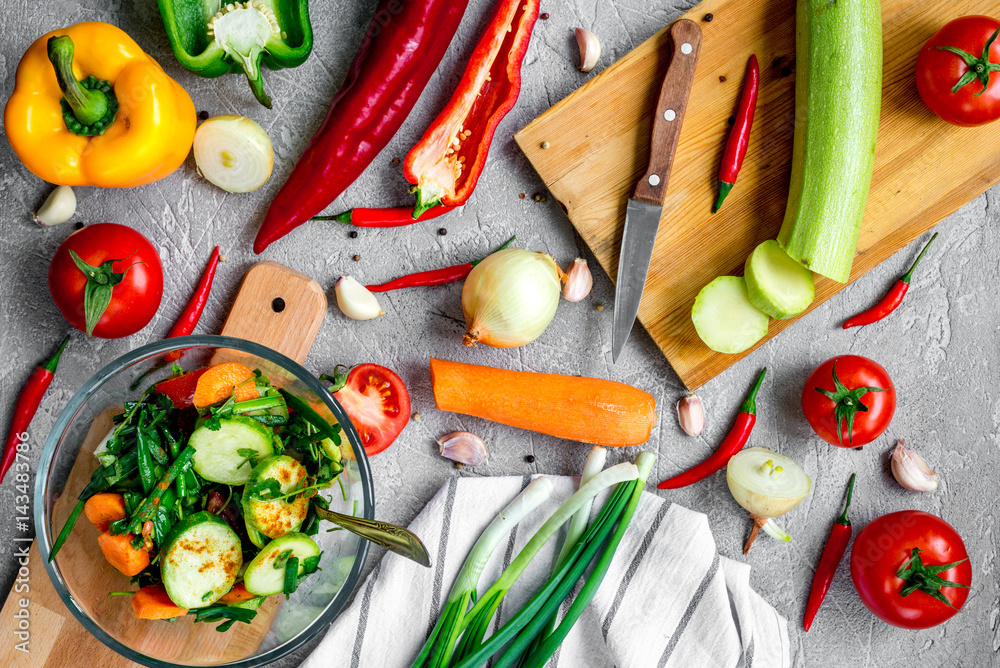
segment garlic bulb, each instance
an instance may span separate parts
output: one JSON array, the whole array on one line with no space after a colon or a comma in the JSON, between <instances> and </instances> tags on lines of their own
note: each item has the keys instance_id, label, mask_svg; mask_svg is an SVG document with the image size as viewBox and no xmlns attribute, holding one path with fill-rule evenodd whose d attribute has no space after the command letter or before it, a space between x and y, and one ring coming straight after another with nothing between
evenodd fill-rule
<instances>
[{"instance_id":1,"label":"garlic bulb","mask_svg":"<svg viewBox=\"0 0 1000 668\"><path fill-rule=\"evenodd\" d=\"M71 187L60 184L48 196L42 206L32 216L33 220L42 227L46 227L63 223L69 220L76 213L77 203L75 194Z\"/></svg>"},{"instance_id":2,"label":"garlic bulb","mask_svg":"<svg viewBox=\"0 0 1000 668\"><path fill-rule=\"evenodd\" d=\"M559 302L562 272L550 255L519 249L506 249L491 254L472 269L463 286L462 305L467 327L462 344L473 347L478 343L504 348L522 346L538 338L551 322Z\"/></svg>"},{"instance_id":3,"label":"garlic bulb","mask_svg":"<svg viewBox=\"0 0 1000 668\"><path fill-rule=\"evenodd\" d=\"M891 469L894 477L904 488L919 492L934 492L938 486L938 477L917 453L904 447L905 440L900 438L891 455Z\"/></svg>"},{"instance_id":4,"label":"garlic bulb","mask_svg":"<svg viewBox=\"0 0 1000 668\"><path fill-rule=\"evenodd\" d=\"M374 294L367 289L351 276L342 276L335 282L335 291L338 307L348 317L355 320L368 320L385 315Z\"/></svg>"},{"instance_id":5,"label":"garlic bulb","mask_svg":"<svg viewBox=\"0 0 1000 668\"><path fill-rule=\"evenodd\" d=\"M441 455L453 461L472 466L478 466L486 462L487 456L487 449L482 439L476 435L465 431L451 433L441 437L437 441Z\"/></svg>"},{"instance_id":6,"label":"garlic bulb","mask_svg":"<svg viewBox=\"0 0 1000 668\"><path fill-rule=\"evenodd\" d=\"M794 460L764 448L754 447L742 450L731 458L727 465L727 483L734 499L751 514L754 523L743 550L746 555L761 529L777 539L789 542L792 538L773 522L772 518L782 516L798 505L811 491L811 479Z\"/></svg>"},{"instance_id":7,"label":"garlic bulb","mask_svg":"<svg viewBox=\"0 0 1000 668\"><path fill-rule=\"evenodd\" d=\"M576 258L572 264L565 273L563 291L563 296L566 301L573 302L581 301L591 293L593 285L593 277L585 259Z\"/></svg>"},{"instance_id":8,"label":"garlic bulb","mask_svg":"<svg viewBox=\"0 0 1000 668\"><path fill-rule=\"evenodd\" d=\"M581 28L575 28L575 35L580 53L580 71L586 73L592 71L596 65L601 55L601 45L597 36L591 31Z\"/></svg>"},{"instance_id":9,"label":"garlic bulb","mask_svg":"<svg viewBox=\"0 0 1000 668\"><path fill-rule=\"evenodd\" d=\"M689 394L678 401L677 406L678 421L680 426L685 433L691 436L698 436L703 430L705 426L705 417L702 403L699 397L693 394Z\"/></svg>"}]
</instances>

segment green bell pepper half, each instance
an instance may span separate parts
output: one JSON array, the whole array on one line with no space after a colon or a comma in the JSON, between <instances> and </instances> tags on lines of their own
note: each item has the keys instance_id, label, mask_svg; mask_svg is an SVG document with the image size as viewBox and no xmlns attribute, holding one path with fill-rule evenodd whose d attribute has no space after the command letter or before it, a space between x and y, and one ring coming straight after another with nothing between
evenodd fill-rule
<instances>
[{"instance_id":1,"label":"green bell pepper half","mask_svg":"<svg viewBox=\"0 0 1000 668\"><path fill-rule=\"evenodd\" d=\"M229 73L245 73L255 97L267 108L272 108L271 100L264 90L261 66L274 70L299 66L307 59L312 49L313 35L308 12L308 0L247 0L243 2L223 2L219 0L158 0L161 16L175 56L184 67L200 76L212 78Z\"/></svg>"}]
</instances>

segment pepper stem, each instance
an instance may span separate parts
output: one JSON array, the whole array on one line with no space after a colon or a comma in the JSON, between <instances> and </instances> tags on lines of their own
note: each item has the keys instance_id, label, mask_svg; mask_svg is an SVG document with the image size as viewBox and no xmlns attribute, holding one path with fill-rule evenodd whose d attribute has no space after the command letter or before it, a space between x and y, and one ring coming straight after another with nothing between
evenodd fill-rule
<instances>
[{"instance_id":1,"label":"pepper stem","mask_svg":"<svg viewBox=\"0 0 1000 668\"><path fill-rule=\"evenodd\" d=\"M492 252L495 253L505 249L516 239L516 234L509 239L502 245ZM484 258L471 261L470 264L473 268L474 267L479 264Z\"/></svg>"},{"instance_id":2,"label":"pepper stem","mask_svg":"<svg viewBox=\"0 0 1000 668\"><path fill-rule=\"evenodd\" d=\"M246 76L252 91L256 99L264 106L268 109L272 109L272 101L269 95L265 92L264 88L263 75L258 62L255 76L251 74L250 70L246 70Z\"/></svg>"},{"instance_id":3,"label":"pepper stem","mask_svg":"<svg viewBox=\"0 0 1000 668\"><path fill-rule=\"evenodd\" d=\"M843 512L837 519L835 523L845 526L851 526L851 523L848 514L852 498L856 477L856 473L852 473L849 482L846 500Z\"/></svg>"},{"instance_id":4,"label":"pepper stem","mask_svg":"<svg viewBox=\"0 0 1000 668\"><path fill-rule=\"evenodd\" d=\"M756 415L755 399L764 379L767 370L766 367L762 369L745 401L741 407L740 412L752 415Z\"/></svg>"},{"instance_id":5,"label":"pepper stem","mask_svg":"<svg viewBox=\"0 0 1000 668\"><path fill-rule=\"evenodd\" d=\"M909 285L913 273L929 247L937 237L939 233L935 233L923 248L910 268L899 280L905 284Z\"/></svg>"},{"instance_id":6,"label":"pepper stem","mask_svg":"<svg viewBox=\"0 0 1000 668\"><path fill-rule=\"evenodd\" d=\"M93 125L105 117L109 109L109 102L104 92L86 88L76 77L72 68L75 50L72 39L67 35L49 38L47 45L48 57L53 65L58 84L75 118L84 126Z\"/></svg>"},{"instance_id":7,"label":"pepper stem","mask_svg":"<svg viewBox=\"0 0 1000 668\"><path fill-rule=\"evenodd\" d=\"M335 215L315 216L309 219L311 220L322 221L334 221L349 224L353 224L352 215L353 209L350 209Z\"/></svg>"},{"instance_id":8,"label":"pepper stem","mask_svg":"<svg viewBox=\"0 0 1000 668\"><path fill-rule=\"evenodd\" d=\"M70 339L70 335L66 335L55 352L42 366L43 369L54 374L60 359L62 353L66 347Z\"/></svg>"},{"instance_id":9,"label":"pepper stem","mask_svg":"<svg viewBox=\"0 0 1000 668\"><path fill-rule=\"evenodd\" d=\"M414 220L418 219L429 210L437 206L442 206L440 188L432 188L433 193L427 193L424 188L416 186L411 189L416 198L412 216Z\"/></svg>"},{"instance_id":10,"label":"pepper stem","mask_svg":"<svg viewBox=\"0 0 1000 668\"><path fill-rule=\"evenodd\" d=\"M712 209L712 213L718 212L727 196L735 184L719 180L718 183L718 197Z\"/></svg>"}]
</instances>

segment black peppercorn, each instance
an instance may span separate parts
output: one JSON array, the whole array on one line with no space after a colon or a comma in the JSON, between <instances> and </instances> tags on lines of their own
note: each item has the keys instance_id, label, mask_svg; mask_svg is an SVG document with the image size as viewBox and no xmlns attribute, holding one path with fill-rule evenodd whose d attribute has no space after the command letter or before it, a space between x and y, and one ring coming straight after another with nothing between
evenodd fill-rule
<instances>
[{"instance_id":1,"label":"black peppercorn","mask_svg":"<svg viewBox=\"0 0 1000 668\"><path fill-rule=\"evenodd\" d=\"M349 237L353 239L358 238L358 231L354 230L353 230L349 232Z\"/></svg>"},{"instance_id":2,"label":"black peppercorn","mask_svg":"<svg viewBox=\"0 0 1000 668\"><path fill-rule=\"evenodd\" d=\"M209 117L209 112L203 110L198 113L198 118L203 121L207 120Z\"/></svg>"},{"instance_id":3,"label":"black peppercorn","mask_svg":"<svg viewBox=\"0 0 1000 668\"><path fill-rule=\"evenodd\" d=\"M702 19L706 22L712 22L715 16L711 13L707 13Z\"/></svg>"},{"instance_id":4,"label":"black peppercorn","mask_svg":"<svg viewBox=\"0 0 1000 668\"><path fill-rule=\"evenodd\" d=\"M445 228L441 228L438 230L438 234L442 236L446 235L447 234L447 230Z\"/></svg>"},{"instance_id":5,"label":"black peppercorn","mask_svg":"<svg viewBox=\"0 0 1000 668\"><path fill-rule=\"evenodd\" d=\"M79 221L74 224L74 228L77 230L83 229L84 225L84 223L80 221Z\"/></svg>"},{"instance_id":6,"label":"black peppercorn","mask_svg":"<svg viewBox=\"0 0 1000 668\"><path fill-rule=\"evenodd\" d=\"M525 456L525 462L530 463L534 463L536 459L534 455L528 454L530 455Z\"/></svg>"}]
</instances>

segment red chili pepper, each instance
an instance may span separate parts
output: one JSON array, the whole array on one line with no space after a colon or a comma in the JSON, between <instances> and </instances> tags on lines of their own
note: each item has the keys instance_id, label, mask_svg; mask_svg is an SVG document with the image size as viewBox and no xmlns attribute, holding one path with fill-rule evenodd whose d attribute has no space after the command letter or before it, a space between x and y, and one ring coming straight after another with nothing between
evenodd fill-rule
<instances>
[{"instance_id":1,"label":"red chili pepper","mask_svg":"<svg viewBox=\"0 0 1000 668\"><path fill-rule=\"evenodd\" d=\"M193 331L200 319L208 300L219 260L220 254L218 245L213 251L192 297L183 311L165 337L170 338L189 335ZM177 361L182 355L182 350L169 352L163 357L166 363Z\"/></svg>"},{"instance_id":2,"label":"red chili pepper","mask_svg":"<svg viewBox=\"0 0 1000 668\"><path fill-rule=\"evenodd\" d=\"M16 401L10 427L0 462L0 484L14 462L19 444L24 440L23 436L31 422L45 394L53 379L61 354L71 338L67 335L62 341L53 355L41 365L35 368L23 387Z\"/></svg>"},{"instance_id":3,"label":"red chili pepper","mask_svg":"<svg viewBox=\"0 0 1000 668\"><path fill-rule=\"evenodd\" d=\"M539 10L539 0L500 0L471 56L464 72L448 104L405 158L404 175L415 186L416 202L412 216L418 217L434 206L458 206L464 204L472 194L484 166L497 125L514 106L521 86L521 66Z\"/></svg>"},{"instance_id":4,"label":"red chili pepper","mask_svg":"<svg viewBox=\"0 0 1000 668\"><path fill-rule=\"evenodd\" d=\"M452 283L466 278L475 266L483 260L475 260L470 262L438 269L414 273L394 279L382 284L365 286L370 292L383 292L410 287L434 286ZM495 251L502 250L515 240L516 236L513 236Z\"/></svg>"},{"instance_id":5,"label":"red chili pepper","mask_svg":"<svg viewBox=\"0 0 1000 668\"><path fill-rule=\"evenodd\" d=\"M713 213L718 211L735 183L747 150L757 102L760 74L756 55L751 55L748 62L743 89L735 122L730 132L719 173L719 195L713 207Z\"/></svg>"},{"instance_id":6,"label":"red chili pepper","mask_svg":"<svg viewBox=\"0 0 1000 668\"><path fill-rule=\"evenodd\" d=\"M803 622L804 631L808 631L828 591L833 578L845 552L852 535L853 528L848 517L848 512L852 498L856 474L852 474L849 482L845 506L843 512L834 522L825 548L815 571Z\"/></svg>"},{"instance_id":7,"label":"red chili pepper","mask_svg":"<svg viewBox=\"0 0 1000 668\"><path fill-rule=\"evenodd\" d=\"M428 210L415 220L412 215L412 208L408 207L384 208L353 208L336 215L328 216L314 216L312 220L326 221L330 220L354 225L358 227L377 228L385 228L406 226L439 217L456 208L442 206Z\"/></svg>"},{"instance_id":8,"label":"red chili pepper","mask_svg":"<svg viewBox=\"0 0 1000 668\"><path fill-rule=\"evenodd\" d=\"M901 277L895 283L881 300L873 307L848 319L843 325L843 329L871 324L884 318L894 311L902 302L904 297L908 290L910 281L913 273L922 258L933 241L938 237L936 232L924 247L909 270Z\"/></svg>"},{"instance_id":9,"label":"red chili pepper","mask_svg":"<svg viewBox=\"0 0 1000 668\"><path fill-rule=\"evenodd\" d=\"M658 484L657 489L678 489L695 483L722 469L735 454L741 450L748 440L756 420L756 410L755 399L764 379L766 372L764 367L757 378L739 412L731 429L715 452L702 462L683 472Z\"/></svg>"},{"instance_id":10,"label":"red chili pepper","mask_svg":"<svg viewBox=\"0 0 1000 668\"><path fill-rule=\"evenodd\" d=\"M332 101L325 119L270 206L254 243L254 252L260 254L272 243L322 211L353 182L389 142L410 112L443 56L456 31L468 0L381 0L340 90Z\"/></svg>"}]
</instances>

